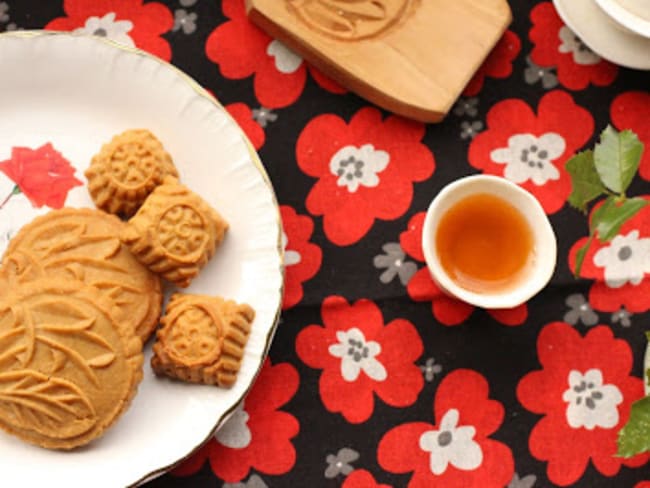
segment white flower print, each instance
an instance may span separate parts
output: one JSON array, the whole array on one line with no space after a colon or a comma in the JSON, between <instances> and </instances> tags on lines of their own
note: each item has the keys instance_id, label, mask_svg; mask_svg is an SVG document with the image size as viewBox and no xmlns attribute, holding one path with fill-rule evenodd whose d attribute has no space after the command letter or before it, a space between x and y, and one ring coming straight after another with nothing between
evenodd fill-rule
<instances>
[{"instance_id":1,"label":"white flower print","mask_svg":"<svg viewBox=\"0 0 650 488\"><path fill-rule=\"evenodd\" d=\"M379 183L378 173L384 171L388 165L390 160L390 156L386 151L380 150L376 150L372 144L366 144L360 147L353 146L346 146L337 151L332 158L329 165L331 173L339 177L337 181L338 186L346 186L349 192L355 193L360 185L367 187L376 187Z\"/></svg>"},{"instance_id":2,"label":"white flower print","mask_svg":"<svg viewBox=\"0 0 650 488\"><path fill-rule=\"evenodd\" d=\"M293 73L299 69L303 62L303 59L297 54L280 41L274 39L267 47L266 51L268 55L274 57L275 66L278 71L285 74L289 74Z\"/></svg>"},{"instance_id":3,"label":"white flower print","mask_svg":"<svg viewBox=\"0 0 650 488\"><path fill-rule=\"evenodd\" d=\"M568 403L566 414L568 425L575 429L583 427L591 431L596 427L611 429L619 423L619 414L617 406L623 402L623 397L618 387L610 384L603 384L603 379L601 371L597 369L590 369L583 375L580 371L573 370L569 373L568 380L569 387L563 394L563 400Z\"/></svg>"},{"instance_id":4,"label":"white flower print","mask_svg":"<svg viewBox=\"0 0 650 488\"><path fill-rule=\"evenodd\" d=\"M491 152L490 156L493 161L500 164L507 164L503 175L511 181L518 184L531 180L536 186L541 186L550 180L557 180L561 177L559 171L552 161L564 153L566 146L565 140L559 134L548 132L537 138L531 134L515 134L508 139L508 147L495 149Z\"/></svg>"},{"instance_id":5,"label":"white flower print","mask_svg":"<svg viewBox=\"0 0 650 488\"><path fill-rule=\"evenodd\" d=\"M474 426L458 426L459 412L455 409L450 409L445 413L440 422L439 430L427 431L420 436L419 445L422 450L430 453L430 468L433 474L440 475L445 472L449 464L460 470L469 471L477 469L482 463L483 455L480 445L473 440L476 430Z\"/></svg>"},{"instance_id":6,"label":"white flower print","mask_svg":"<svg viewBox=\"0 0 650 488\"><path fill-rule=\"evenodd\" d=\"M243 401L235 410L232 415L224 425L216 432L215 437L220 444L233 449L242 449L248 446L252 439L251 431L248 427L247 423L249 419L249 414L243 409Z\"/></svg>"},{"instance_id":7,"label":"white flower print","mask_svg":"<svg viewBox=\"0 0 650 488\"><path fill-rule=\"evenodd\" d=\"M284 262L285 266L289 266L301 263L301 256L299 252L292 250L287 250L288 239L285 232L283 230L282 235L282 244L284 252Z\"/></svg>"},{"instance_id":8,"label":"white flower print","mask_svg":"<svg viewBox=\"0 0 650 488\"><path fill-rule=\"evenodd\" d=\"M339 343L333 344L329 346L329 353L333 356L341 359L341 374L345 381L352 382L356 380L362 370L367 376L376 381L384 381L387 377L387 372L385 368L375 357L381 352L381 345L374 341L366 341L365 337L362 331L355 327L345 331L338 331L336 336Z\"/></svg>"},{"instance_id":9,"label":"white flower print","mask_svg":"<svg viewBox=\"0 0 650 488\"><path fill-rule=\"evenodd\" d=\"M639 230L634 230L625 235L617 235L608 246L601 248L594 256L593 261L595 265L604 269L605 282L609 288L619 288L629 282L633 285L639 285L644 277L645 273L650 273L650 238L639 238Z\"/></svg>"},{"instance_id":10,"label":"white flower print","mask_svg":"<svg viewBox=\"0 0 650 488\"><path fill-rule=\"evenodd\" d=\"M561 41L562 41L558 49L562 53L572 53L574 62L580 65L593 65L598 64L602 59L581 41L569 27L563 25L558 34Z\"/></svg>"},{"instance_id":11,"label":"white flower print","mask_svg":"<svg viewBox=\"0 0 650 488\"><path fill-rule=\"evenodd\" d=\"M128 20L115 21L116 15L113 11L105 15L101 18L94 16L88 18L85 23L84 27L77 28L72 32L80 34L93 35L107 38L130 47L136 46L133 40L128 34L133 28L133 23Z\"/></svg>"}]
</instances>

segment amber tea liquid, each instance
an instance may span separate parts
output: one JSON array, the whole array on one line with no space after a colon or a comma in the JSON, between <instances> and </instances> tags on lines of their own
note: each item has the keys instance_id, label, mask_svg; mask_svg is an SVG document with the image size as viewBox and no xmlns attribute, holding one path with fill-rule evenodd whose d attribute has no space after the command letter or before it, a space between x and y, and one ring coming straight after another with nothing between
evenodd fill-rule
<instances>
[{"instance_id":1,"label":"amber tea liquid","mask_svg":"<svg viewBox=\"0 0 650 488\"><path fill-rule=\"evenodd\" d=\"M533 262L534 246L532 231L528 223L520 212L508 202L491 194L477 194L465 198L453 205L441 218L435 238L436 248L441 265L450 278L458 285L467 290L478 293L494 293L503 292L515 287Z\"/></svg>"}]
</instances>

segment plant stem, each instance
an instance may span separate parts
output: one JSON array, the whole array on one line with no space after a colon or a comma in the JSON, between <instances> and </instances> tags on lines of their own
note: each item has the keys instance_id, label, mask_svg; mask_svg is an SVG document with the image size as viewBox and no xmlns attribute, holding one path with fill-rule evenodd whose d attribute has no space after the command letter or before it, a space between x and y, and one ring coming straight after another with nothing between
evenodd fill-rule
<instances>
[{"instance_id":1,"label":"plant stem","mask_svg":"<svg viewBox=\"0 0 650 488\"><path fill-rule=\"evenodd\" d=\"M12 190L0 204L0 210L4 207L13 196L18 194L21 193L20 187L16 184Z\"/></svg>"}]
</instances>

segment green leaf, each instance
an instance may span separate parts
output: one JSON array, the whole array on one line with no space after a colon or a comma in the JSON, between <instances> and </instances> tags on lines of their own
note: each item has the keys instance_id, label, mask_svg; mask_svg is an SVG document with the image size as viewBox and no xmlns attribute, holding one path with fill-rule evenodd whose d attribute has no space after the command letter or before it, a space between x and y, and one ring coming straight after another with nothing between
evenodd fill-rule
<instances>
[{"instance_id":1,"label":"green leaf","mask_svg":"<svg viewBox=\"0 0 650 488\"><path fill-rule=\"evenodd\" d=\"M575 266L574 275L577 279L580 275L580 272L587 252L595 235L591 234L589 238L585 244L576 252L576 261Z\"/></svg>"},{"instance_id":2,"label":"green leaf","mask_svg":"<svg viewBox=\"0 0 650 488\"><path fill-rule=\"evenodd\" d=\"M628 458L650 450L650 397L645 397L632 404L630 418L626 424L620 431L618 435L618 456Z\"/></svg>"},{"instance_id":3,"label":"green leaf","mask_svg":"<svg viewBox=\"0 0 650 488\"><path fill-rule=\"evenodd\" d=\"M568 200L570 205L584 213L587 209L587 204L596 198L606 193L606 189L601 181L595 166L593 152L594 151L588 150L577 154L568 161L565 166L571 177L572 183L572 192Z\"/></svg>"},{"instance_id":4,"label":"green leaf","mask_svg":"<svg viewBox=\"0 0 650 488\"><path fill-rule=\"evenodd\" d=\"M618 234L623 224L639 212L642 208L646 206L649 202L642 198L632 198L624 200L619 203L616 197L610 196L601 207L594 211L591 223L591 229L597 234L600 241L605 243Z\"/></svg>"},{"instance_id":5,"label":"green leaf","mask_svg":"<svg viewBox=\"0 0 650 488\"><path fill-rule=\"evenodd\" d=\"M609 125L601 134L600 142L595 146L594 155L595 167L604 185L612 191L616 193L622 194L626 191L633 179L639 166L644 146L633 131L626 130L619 133Z\"/></svg>"},{"instance_id":6,"label":"green leaf","mask_svg":"<svg viewBox=\"0 0 650 488\"><path fill-rule=\"evenodd\" d=\"M21 188L20 189L19 185L15 185L12 190L11 195L17 195L22 193Z\"/></svg>"}]
</instances>

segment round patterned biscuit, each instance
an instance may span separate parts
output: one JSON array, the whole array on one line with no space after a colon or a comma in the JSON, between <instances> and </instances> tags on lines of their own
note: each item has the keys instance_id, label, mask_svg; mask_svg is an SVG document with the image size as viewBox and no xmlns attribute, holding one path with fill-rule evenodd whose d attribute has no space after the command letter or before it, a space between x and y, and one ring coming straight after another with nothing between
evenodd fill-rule
<instances>
[{"instance_id":1,"label":"round patterned biscuit","mask_svg":"<svg viewBox=\"0 0 650 488\"><path fill-rule=\"evenodd\" d=\"M143 129L126 131L116 136L108 143L103 146L98 154L93 157L90 165L84 174L88 180L88 189L97 207L113 214L118 214L129 217L135 213L149 195L168 175L179 176L170 156L161 143L150 131Z\"/></svg>"},{"instance_id":2,"label":"round patterned biscuit","mask_svg":"<svg viewBox=\"0 0 650 488\"><path fill-rule=\"evenodd\" d=\"M115 307L95 289L78 282L63 283L56 279L42 279L12 287L10 291L0 292L0 427L28 442L47 448L67 450L86 444L101 435L128 407L142 378L142 343L131 328L116 320L111 309Z\"/></svg>"},{"instance_id":3,"label":"round patterned biscuit","mask_svg":"<svg viewBox=\"0 0 650 488\"><path fill-rule=\"evenodd\" d=\"M161 313L162 295L160 279L141 264L119 240L119 236L125 224L116 217L94 209L77 209L67 208L53 211L36 219L22 228L11 241L2 262L3 271L10 281L21 283L44 277L79 281L96 288L107 298L116 304L116 319L132 325L144 343L156 327Z\"/></svg>"}]
</instances>

